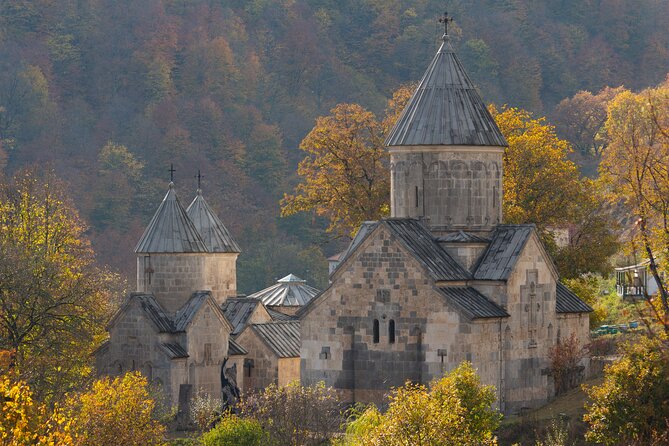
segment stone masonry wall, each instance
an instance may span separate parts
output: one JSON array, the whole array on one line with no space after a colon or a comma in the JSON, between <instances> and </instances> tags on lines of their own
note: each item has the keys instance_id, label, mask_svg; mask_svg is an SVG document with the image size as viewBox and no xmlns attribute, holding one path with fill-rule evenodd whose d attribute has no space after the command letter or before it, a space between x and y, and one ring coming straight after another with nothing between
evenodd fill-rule
<instances>
[{"instance_id":1,"label":"stone masonry wall","mask_svg":"<svg viewBox=\"0 0 669 446\"><path fill-rule=\"evenodd\" d=\"M219 317L211 306L206 301L187 329L187 343L189 375L188 384L192 384L194 391L210 395L216 398L221 398L221 367L228 354L229 328Z\"/></svg>"},{"instance_id":2,"label":"stone masonry wall","mask_svg":"<svg viewBox=\"0 0 669 446\"><path fill-rule=\"evenodd\" d=\"M409 255L389 233L384 226L376 229L334 276L332 284L302 318L301 376L303 384L308 385L322 380L339 390L345 401L384 403L386 394L392 386L402 386L407 380L426 383L457 366L462 360L471 360L479 370L485 382L496 385L499 372L499 322L470 322L462 319L458 312L449 306L445 297L437 291L419 263ZM379 338L377 343L374 338L374 320L379 321ZM395 325L395 343L391 342L390 332L391 320Z\"/></svg>"},{"instance_id":3,"label":"stone masonry wall","mask_svg":"<svg viewBox=\"0 0 669 446\"><path fill-rule=\"evenodd\" d=\"M129 371L139 370L150 382L163 386L165 390L164 401L169 405L173 403L171 392L171 385L174 374L172 368L172 362L158 346L163 339L164 335L159 333L152 323L147 320L136 301L115 321L109 332L110 337L108 347L96 354L96 367L98 375L119 376Z\"/></svg>"},{"instance_id":4,"label":"stone masonry wall","mask_svg":"<svg viewBox=\"0 0 669 446\"><path fill-rule=\"evenodd\" d=\"M484 151L479 147L470 147L457 151L440 149L413 151L391 151L391 216L396 217L424 217L428 219L428 224L436 235L446 231L457 229L474 230L487 230L501 222L502 174L502 150Z\"/></svg>"},{"instance_id":5,"label":"stone masonry wall","mask_svg":"<svg viewBox=\"0 0 669 446\"><path fill-rule=\"evenodd\" d=\"M240 371L244 374L242 391L246 393L261 390L269 385L278 383L278 358L257 335L251 326L247 326L238 336L235 340L248 352L244 360L247 365ZM248 364L252 364L249 377L249 369Z\"/></svg>"},{"instance_id":6,"label":"stone masonry wall","mask_svg":"<svg viewBox=\"0 0 669 446\"><path fill-rule=\"evenodd\" d=\"M295 381L299 382L300 378L300 357L296 358L278 358L278 386L285 386Z\"/></svg>"},{"instance_id":7,"label":"stone masonry wall","mask_svg":"<svg viewBox=\"0 0 669 446\"><path fill-rule=\"evenodd\" d=\"M175 312L184 304L194 291L201 290L211 290L214 297L219 304L223 303L227 297L236 296L236 253L223 253L189 254L181 253L177 254L167 254L137 255L137 292L151 292L168 312Z\"/></svg>"},{"instance_id":8,"label":"stone masonry wall","mask_svg":"<svg viewBox=\"0 0 669 446\"><path fill-rule=\"evenodd\" d=\"M556 290L556 278L544 251L540 247L538 237L532 235L522 252L506 284L506 293L490 293L494 298L501 299L497 303L504 307L511 316L504 325L502 338L504 351L503 361L504 365L502 380L504 391L501 395L501 406L506 413L513 413L525 408L537 407L547 402L553 393L552 381L548 376L548 351L555 342L558 322L555 308Z\"/></svg>"}]
</instances>

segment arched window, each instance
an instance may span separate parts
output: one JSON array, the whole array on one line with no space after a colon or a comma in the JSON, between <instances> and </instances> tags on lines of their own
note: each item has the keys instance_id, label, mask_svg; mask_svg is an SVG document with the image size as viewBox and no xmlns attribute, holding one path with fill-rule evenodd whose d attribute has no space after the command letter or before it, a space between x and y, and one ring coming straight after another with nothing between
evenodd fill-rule
<instances>
[{"instance_id":1,"label":"arched window","mask_svg":"<svg viewBox=\"0 0 669 446\"><path fill-rule=\"evenodd\" d=\"M389 333L389 343L395 343L395 321L391 319L389 322L388 331L389 329L388 335Z\"/></svg>"},{"instance_id":2,"label":"arched window","mask_svg":"<svg viewBox=\"0 0 669 446\"><path fill-rule=\"evenodd\" d=\"M374 319L373 324L373 342L375 343L379 343L379 321L378 319Z\"/></svg>"}]
</instances>

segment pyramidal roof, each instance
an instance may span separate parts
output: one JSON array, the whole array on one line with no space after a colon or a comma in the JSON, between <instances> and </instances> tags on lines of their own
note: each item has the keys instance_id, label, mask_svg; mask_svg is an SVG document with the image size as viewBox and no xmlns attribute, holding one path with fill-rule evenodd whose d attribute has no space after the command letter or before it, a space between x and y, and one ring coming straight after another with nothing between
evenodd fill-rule
<instances>
[{"instance_id":1,"label":"pyramidal roof","mask_svg":"<svg viewBox=\"0 0 669 446\"><path fill-rule=\"evenodd\" d=\"M273 306L303 306L321 292L319 290L306 284L306 281L292 274L290 274L278 280L276 284L250 295L249 298L256 298L261 300L264 305Z\"/></svg>"},{"instance_id":2,"label":"pyramidal roof","mask_svg":"<svg viewBox=\"0 0 669 446\"><path fill-rule=\"evenodd\" d=\"M210 207L203 197L200 189L198 189L196 197L189 206L186 212L202 239L209 252L223 252L240 253L241 251L239 247L226 228Z\"/></svg>"},{"instance_id":3,"label":"pyramidal roof","mask_svg":"<svg viewBox=\"0 0 669 446\"><path fill-rule=\"evenodd\" d=\"M445 34L441 46L429 66L416 90L386 140L386 146L451 145L507 146L507 143L456 55L449 41L449 36Z\"/></svg>"},{"instance_id":4,"label":"pyramidal roof","mask_svg":"<svg viewBox=\"0 0 669 446\"><path fill-rule=\"evenodd\" d=\"M204 242L182 206L174 189L174 184L170 183L168 191L135 248L135 253L191 253L208 252Z\"/></svg>"}]
</instances>

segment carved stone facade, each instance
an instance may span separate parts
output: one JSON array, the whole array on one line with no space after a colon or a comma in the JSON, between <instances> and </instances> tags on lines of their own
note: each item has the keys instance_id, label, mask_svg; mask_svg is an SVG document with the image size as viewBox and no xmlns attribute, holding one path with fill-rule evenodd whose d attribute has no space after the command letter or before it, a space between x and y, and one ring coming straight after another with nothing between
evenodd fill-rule
<instances>
[{"instance_id":1,"label":"carved stone facade","mask_svg":"<svg viewBox=\"0 0 669 446\"><path fill-rule=\"evenodd\" d=\"M501 171L503 148L490 148L486 150L476 147L463 147L455 149L451 148L445 152L443 147L412 147L390 148L391 166L391 201L392 217L403 217L424 218L434 234L438 235L461 229L470 232L489 231L497 224L501 223L502 176Z\"/></svg>"},{"instance_id":2,"label":"carved stone facade","mask_svg":"<svg viewBox=\"0 0 669 446\"><path fill-rule=\"evenodd\" d=\"M504 280L435 281L422 261L407 248L389 226L380 223L339 267L333 276L331 286L301 312L301 374L304 385L323 380L340 391L345 401L384 403L384 396L392 386L401 386L408 380L425 383L439 377L465 360L473 363L484 383L495 385L498 390L498 403L504 412L515 412L524 407L535 407L544 403L553 395L553 385L548 375L548 349L558 341L558 336L568 337L573 332L583 345L589 338L587 306L574 313L556 313L556 273L534 230L530 232L508 278ZM507 315L502 317L484 314L472 315L457 301L444 294L443 289L463 290L463 285L473 288Z\"/></svg>"},{"instance_id":3,"label":"carved stone facade","mask_svg":"<svg viewBox=\"0 0 669 446\"><path fill-rule=\"evenodd\" d=\"M444 35L444 41L386 141L390 155L391 183L391 219L364 223L347 250L331 263L331 286L297 313L301 320L301 376L304 385L324 381L339 391L345 401L383 404L390 387L403 385L407 380L426 384L465 361L471 361L484 382L497 387L499 408L508 413L544 404L554 393L548 357L549 349L562 339L573 334L583 346L589 339L588 312L593 310L558 282L557 271L532 225L502 225L502 165L506 141Z\"/></svg>"}]
</instances>

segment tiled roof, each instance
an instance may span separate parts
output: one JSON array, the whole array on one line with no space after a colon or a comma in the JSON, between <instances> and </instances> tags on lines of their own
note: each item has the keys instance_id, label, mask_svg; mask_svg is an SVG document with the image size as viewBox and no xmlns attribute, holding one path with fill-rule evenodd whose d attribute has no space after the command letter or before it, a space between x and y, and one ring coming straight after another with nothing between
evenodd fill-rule
<instances>
[{"instance_id":1,"label":"tiled roof","mask_svg":"<svg viewBox=\"0 0 669 446\"><path fill-rule=\"evenodd\" d=\"M281 322L274 322L259 324L252 324L251 327L257 334L268 346L275 353L281 358L300 357L300 325L299 321L283 321Z\"/></svg>"},{"instance_id":2,"label":"tiled roof","mask_svg":"<svg viewBox=\"0 0 669 446\"><path fill-rule=\"evenodd\" d=\"M170 316L166 313L162 307L156 300L154 296L149 294L132 294L130 298L139 300L141 308L148 317L154 324L160 332L167 333L172 333L174 330L174 325Z\"/></svg>"},{"instance_id":3,"label":"tiled roof","mask_svg":"<svg viewBox=\"0 0 669 446\"><path fill-rule=\"evenodd\" d=\"M237 355L244 355L248 353L244 348L231 338L229 340L228 355L232 356Z\"/></svg>"},{"instance_id":4,"label":"tiled roof","mask_svg":"<svg viewBox=\"0 0 669 446\"><path fill-rule=\"evenodd\" d=\"M507 146L507 143L456 55L449 41L448 36L444 36L444 41L425 73L418 87L385 141L386 146L447 145Z\"/></svg>"},{"instance_id":5,"label":"tiled roof","mask_svg":"<svg viewBox=\"0 0 669 446\"><path fill-rule=\"evenodd\" d=\"M471 319L488 318L494 318L509 317L509 314L502 308L484 296L472 287L443 287L438 290L458 307L464 311Z\"/></svg>"},{"instance_id":6,"label":"tiled roof","mask_svg":"<svg viewBox=\"0 0 669 446\"><path fill-rule=\"evenodd\" d=\"M556 313L583 313L592 312L594 309L584 302L563 284L558 281L556 289Z\"/></svg>"},{"instance_id":7,"label":"tiled roof","mask_svg":"<svg viewBox=\"0 0 669 446\"><path fill-rule=\"evenodd\" d=\"M471 273L465 269L446 252L436 241L432 235L418 220L407 218L381 220L391 229L391 232L401 240L405 246L413 255L429 272L434 281L458 281L471 279Z\"/></svg>"},{"instance_id":8,"label":"tiled roof","mask_svg":"<svg viewBox=\"0 0 669 446\"><path fill-rule=\"evenodd\" d=\"M159 344L161 348L171 359L182 358L186 358L189 356L186 350L180 345L176 343L166 343L168 342Z\"/></svg>"},{"instance_id":9,"label":"tiled roof","mask_svg":"<svg viewBox=\"0 0 669 446\"><path fill-rule=\"evenodd\" d=\"M186 211L194 226L200 235L209 252L226 252L237 253L241 252L239 247L219 218L213 211L203 197L199 188L196 196Z\"/></svg>"},{"instance_id":10,"label":"tiled roof","mask_svg":"<svg viewBox=\"0 0 669 446\"><path fill-rule=\"evenodd\" d=\"M478 280L504 280L508 279L527 241L534 230L534 225L497 225L490 244L475 269L474 278Z\"/></svg>"},{"instance_id":11,"label":"tiled roof","mask_svg":"<svg viewBox=\"0 0 669 446\"><path fill-rule=\"evenodd\" d=\"M489 243L490 239L486 238L470 233L460 230L453 233L448 234L437 239L439 242L456 243Z\"/></svg>"},{"instance_id":12,"label":"tiled roof","mask_svg":"<svg viewBox=\"0 0 669 446\"><path fill-rule=\"evenodd\" d=\"M196 291L189 299L177 312L174 321L175 332L181 332L185 331L187 327L197 313L201 306L211 294L209 291Z\"/></svg>"},{"instance_id":13,"label":"tiled roof","mask_svg":"<svg viewBox=\"0 0 669 446\"><path fill-rule=\"evenodd\" d=\"M299 319L295 316L287 314L274 310L270 308L266 308L273 321L290 321L297 320Z\"/></svg>"},{"instance_id":14,"label":"tiled roof","mask_svg":"<svg viewBox=\"0 0 669 446\"><path fill-rule=\"evenodd\" d=\"M226 318L233 328L231 335L235 336L241 332L245 328L248 321L256 307L256 306L260 304L260 300L255 298L244 297L242 298L228 298L222 306L222 310Z\"/></svg>"},{"instance_id":15,"label":"tiled roof","mask_svg":"<svg viewBox=\"0 0 669 446\"><path fill-rule=\"evenodd\" d=\"M207 252L204 242L180 203L171 182L167 193L139 241L135 249L135 253L194 253Z\"/></svg>"},{"instance_id":16,"label":"tiled roof","mask_svg":"<svg viewBox=\"0 0 669 446\"><path fill-rule=\"evenodd\" d=\"M252 294L248 297L260 299L264 305L279 306L303 306L321 291L306 284L306 281L290 273L289 275L279 280L274 285Z\"/></svg>"}]
</instances>

